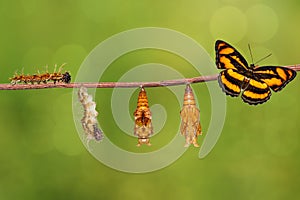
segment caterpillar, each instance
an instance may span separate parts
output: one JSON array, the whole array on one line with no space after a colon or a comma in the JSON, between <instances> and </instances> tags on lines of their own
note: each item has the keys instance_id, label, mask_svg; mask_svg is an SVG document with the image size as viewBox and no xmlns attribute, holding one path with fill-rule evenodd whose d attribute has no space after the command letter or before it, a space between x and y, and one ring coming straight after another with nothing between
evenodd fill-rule
<instances>
[{"instance_id":1,"label":"caterpillar","mask_svg":"<svg viewBox=\"0 0 300 200\"><path fill-rule=\"evenodd\" d=\"M181 121L180 130L182 135L185 136L185 143L184 147L189 147L191 143L192 144L196 147L200 147L197 141L198 135L202 135L202 130L200 122L200 111L196 106L196 104L194 96L192 89L188 83L186 86L182 110L180 111Z\"/></svg>"},{"instance_id":2,"label":"caterpillar","mask_svg":"<svg viewBox=\"0 0 300 200\"><path fill-rule=\"evenodd\" d=\"M141 146L142 144L146 144L151 147L150 138L150 137L153 133L152 120L151 112L149 108L147 95L145 90L142 86L139 93L137 104L137 107L134 113L135 124L134 129L134 135L138 137L138 142L137 146Z\"/></svg>"},{"instance_id":3,"label":"caterpillar","mask_svg":"<svg viewBox=\"0 0 300 200\"><path fill-rule=\"evenodd\" d=\"M103 133L101 129L99 127L97 119L98 113L96 110L96 103L93 101L92 96L87 93L87 88L81 86L78 91L78 98L82 105L84 109L83 119L82 117L81 122L84 131L87 137L87 141L93 140L100 141L103 139Z\"/></svg>"},{"instance_id":4,"label":"caterpillar","mask_svg":"<svg viewBox=\"0 0 300 200\"><path fill-rule=\"evenodd\" d=\"M11 78L8 79L10 80L12 85L14 85L18 83L25 83L25 84L29 83L33 84L35 83L39 84L41 83L45 83L45 84L50 81L53 81L54 85L57 82L70 83L71 79L71 76L69 72L61 73L61 70L64 64L59 68L59 71L51 73L47 72L43 74L37 73L38 74L28 75L14 73L16 74ZM56 64L55 67L56 69Z\"/></svg>"}]
</instances>

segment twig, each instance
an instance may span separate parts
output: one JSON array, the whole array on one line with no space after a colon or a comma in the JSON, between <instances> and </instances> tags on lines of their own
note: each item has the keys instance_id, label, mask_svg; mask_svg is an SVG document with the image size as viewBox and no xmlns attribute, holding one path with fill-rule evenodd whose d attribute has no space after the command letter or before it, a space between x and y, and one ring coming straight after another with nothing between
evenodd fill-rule
<instances>
[{"instance_id":1,"label":"twig","mask_svg":"<svg viewBox=\"0 0 300 200\"><path fill-rule=\"evenodd\" d=\"M36 89L59 88L78 88L82 86L86 87L87 88L133 88L142 86L145 87L159 87L168 86L183 85L189 83L195 83L212 81L217 79L218 75L219 74L214 74L216 75L203 76L181 79L167 80L151 82L106 82L88 83L82 82L84 83L55 83L57 84L52 83L42 84L44 83L36 84L18 84L14 85L10 84L0 84L0 90L19 90ZM284 66L284 67L292 69L296 71L300 71L300 64L296 64L298 65Z\"/></svg>"},{"instance_id":2,"label":"twig","mask_svg":"<svg viewBox=\"0 0 300 200\"><path fill-rule=\"evenodd\" d=\"M201 76L192 78L180 79L172 80L168 80L152 82L98 82L92 83L88 82L64 83L52 83L42 84L44 83L36 84L14 84L16 85L8 84L0 84L0 90L16 90L37 89L58 88L78 88L82 86L86 87L87 88L131 88L143 86L144 87L157 87L168 86L183 85L189 83L193 83L210 81L215 80L217 79L217 75L211 75L209 76Z\"/></svg>"}]
</instances>

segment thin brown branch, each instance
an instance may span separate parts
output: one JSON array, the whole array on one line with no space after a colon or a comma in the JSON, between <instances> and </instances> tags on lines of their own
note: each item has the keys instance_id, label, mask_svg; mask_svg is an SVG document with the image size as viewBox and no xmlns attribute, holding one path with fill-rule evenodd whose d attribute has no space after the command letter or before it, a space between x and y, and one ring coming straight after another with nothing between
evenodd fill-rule
<instances>
[{"instance_id":1,"label":"thin brown branch","mask_svg":"<svg viewBox=\"0 0 300 200\"><path fill-rule=\"evenodd\" d=\"M42 84L43 83L37 84L14 84L16 85L8 84L0 84L0 90L17 90L36 89L59 88L78 88L82 86L86 87L87 88L133 88L142 86L145 87L160 87L167 86L184 85L188 83L195 83L212 81L217 79L218 75L219 74L214 74L216 75L203 76L181 79L167 80L151 82L108 82L86 83L55 83L57 84L52 83ZM300 71L300 64L296 64L298 65L284 66L291 69L292 69L296 71Z\"/></svg>"},{"instance_id":2,"label":"thin brown branch","mask_svg":"<svg viewBox=\"0 0 300 200\"><path fill-rule=\"evenodd\" d=\"M18 84L14 85L10 84L0 84L0 90L15 90L36 89L58 88L78 88L82 86L86 87L87 88L131 88L143 86L144 87L159 87L166 86L183 85L189 83L193 83L209 81L215 80L217 79L217 75L211 75L209 76L203 76L191 78L180 79L151 82L107 82L89 83L85 82L79 83L55 83L57 84L52 83L42 84L43 83L37 84Z\"/></svg>"}]
</instances>

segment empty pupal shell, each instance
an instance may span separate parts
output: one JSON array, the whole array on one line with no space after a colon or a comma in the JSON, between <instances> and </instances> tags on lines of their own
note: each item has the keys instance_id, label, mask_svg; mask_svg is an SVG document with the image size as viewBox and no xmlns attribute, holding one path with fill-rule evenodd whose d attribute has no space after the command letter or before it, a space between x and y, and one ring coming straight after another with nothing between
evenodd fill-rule
<instances>
[{"instance_id":1,"label":"empty pupal shell","mask_svg":"<svg viewBox=\"0 0 300 200\"><path fill-rule=\"evenodd\" d=\"M194 96L192 89L188 83L186 86L184 97L183 105L182 109L180 113L181 119L181 123L180 130L182 135L185 136L185 147L187 147L191 144L192 144L196 147L200 147L197 141L198 135L202 135L202 130L200 122L200 110L197 108Z\"/></svg>"}]
</instances>

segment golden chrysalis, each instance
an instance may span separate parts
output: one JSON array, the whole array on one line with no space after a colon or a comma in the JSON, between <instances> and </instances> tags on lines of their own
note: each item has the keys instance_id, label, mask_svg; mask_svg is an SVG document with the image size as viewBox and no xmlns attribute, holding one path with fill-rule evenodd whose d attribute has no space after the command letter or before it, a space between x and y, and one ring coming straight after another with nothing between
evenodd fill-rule
<instances>
[{"instance_id":1,"label":"golden chrysalis","mask_svg":"<svg viewBox=\"0 0 300 200\"><path fill-rule=\"evenodd\" d=\"M184 147L188 147L191 143L192 144L196 147L200 147L197 141L198 135L202 135L202 130L200 122L200 112L196 105L195 99L194 96L192 89L188 83L186 86L182 110L180 112L181 119L181 123L180 130L182 135L185 136L186 143L185 143Z\"/></svg>"},{"instance_id":2,"label":"golden chrysalis","mask_svg":"<svg viewBox=\"0 0 300 200\"><path fill-rule=\"evenodd\" d=\"M138 137L138 142L137 146L141 146L141 144L147 144L148 146L152 145L150 143L150 137L153 133L151 110L149 109L148 100L145 89L142 86L139 93L137 104L137 107L134 113L135 122L134 131L134 135Z\"/></svg>"}]
</instances>

